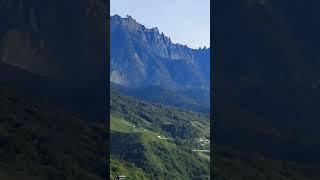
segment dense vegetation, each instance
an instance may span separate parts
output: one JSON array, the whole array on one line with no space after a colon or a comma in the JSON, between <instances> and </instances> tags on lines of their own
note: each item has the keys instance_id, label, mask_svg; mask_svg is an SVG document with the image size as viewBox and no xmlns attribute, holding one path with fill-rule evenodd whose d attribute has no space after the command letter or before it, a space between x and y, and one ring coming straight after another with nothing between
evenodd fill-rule
<instances>
[{"instance_id":1,"label":"dense vegetation","mask_svg":"<svg viewBox=\"0 0 320 180\"><path fill-rule=\"evenodd\" d=\"M40 104L24 99L25 95L7 83L1 83L0 88L0 179L11 180L18 180L22 179L31 180L73 179L94 180L103 180L106 174L106 162L107 144L105 140L106 132L102 125L90 123L85 121L73 114L58 110L44 104Z\"/></svg>"},{"instance_id":2,"label":"dense vegetation","mask_svg":"<svg viewBox=\"0 0 320 180\"><path fill-rule=\"evenodd\" d=\"M185 111L181 109L177 109L170 107L164 106L160 104L152 104L137 100L133 98L121 95L115 91L111 91L111 104L110 111L114 114L121 116L127 121L132 123L138 127L143 127L147 129L151 129L154 131L162 131L167 135L173 137L178 137L183 139L188 138L192 138L204 136L209 136L209 118L207 114L196 113ZM194 125L198 123L198 126Z\"/></svg>"},{"instance_id":3,"label":"dense vegetation","mask_svg":"<svg viewBox=\"0 0 320 180\"><path fill-rule=\"evenodd\" d=\"M147 180L148 178L141 168L136 168L134 164L119 160L115 160L115 158L111 157L110 162L111 167L110 168L111 170L110 179L115 179L113 178L120 174L126 174L128 178L128 179L137 180Z\"/></svg>"},{"instance_id":4,"label":"dense vegetation","mask_svg":"<svg viewBox=\"0 0 320 180\"><path fill-rule=\"evenodd\" d=\"M315 180L319 179L320 175L320 168L315 166L300 164L295 163L281 160L276 160L264 157L257 154L245 154L237 152L228 148L223 148L215 147L214 150L215 157L214 157L212 169L212 175L213 179L218 180Z\"/></svg>"},{"instance_id":5,"label":"dense vegetation","mask_svg":"<svg viewBox=\"0 0 320 180\"><path fill-rule=\"evenodd\" d=\"M160 86L151 86L139 88L127 88L117 84L111 82L111 86L118 91L126 95L131 96L136 98L147 102L166 105L192 111L200 112L205 113L209 113L210 107L210 101L209 94L208 90L198 89L192 88L194 89L176 90L171 90L163 88Z\"/></svg>"},{"instance_id":6,"label":"dense vegetation","mask_svg":"<svg viewBox=\"0 0 320 180\"><path fill-rule=\"evenodd\" d=\"M320 160L319 105L320 100L319 87L319 47L317 42L319 38L319 33L311 33L319 31L318 13L314 13L319 7L319 1L312 0L308 1L292 1L284 0L280 1L270 0L258 1L234 0L232 1L217 1L214 18L216 35L214 53L216 71L215 92L214 100L216 117L215 128L215 143L219 146L226 146L238 151L254 154L258 153L269 159L295 162L299 164L307 164L311 166L320 167ZM295 179L303 179L297 175ZM265 174L272 174L271 170ZM273 179L282 179L278 177Z\"/></svg>"},{"instance_id":7,"label":"dense vegetation","mask_svg":"<svg viewBox=\"0 0 320 180\"><path fill-rule=\"evenodd\" d=\"M113 163L111 165L111 174L120 173L124 174L130 178L135 179L134 177L142 177L148 179L209 179L209 155L204 153L196 152L191 151L200 147L197 138L204 137L209 138L209 121L208 117L202 114L189 112L160 105L154 105L137 100L133 98L124 96L112 91L111 94L111 158ZM209 148L209 144L205 144L202 148Z\"/></svg>"},{"instance_id":8,"label":"dense vegetation","mask_svg":"<svg viewBox=\"0 0 320 180\"><path fill-rule=\"evenodd\" d=\"M10 85L0 84L0 179L9 180L28 179L32 180L67 179L89 179L96 180L105 179L108 170L106 160L108 151L107 132L101 123L105 121L106 90L105 82L109 80L105 76L107 62L101 60L105 58L106 30L105 19L106 2L101 0L80 0L76 1L54 0L45 1L37 0L0 0L0 82L10 82Z\"/></svg>"}]
</instances>

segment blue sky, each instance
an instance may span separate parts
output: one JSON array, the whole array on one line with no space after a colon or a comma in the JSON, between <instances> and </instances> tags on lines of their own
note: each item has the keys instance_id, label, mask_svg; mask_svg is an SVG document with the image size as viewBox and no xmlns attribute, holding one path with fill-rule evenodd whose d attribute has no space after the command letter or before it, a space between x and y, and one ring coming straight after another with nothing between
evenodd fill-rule
<instances>
[{"instance_id":1,"label":"blue sky","mask_svg":"<svg viewBox=\"0 0 320 180\"><path fill-rule=\"evenodd\" d=\"M146 26L147 28L158 27L159 31L170 37L173 42L187 45L192 48L196 48L205 46L210 47L210 0L111 0L110 4L111 6L111 15L117 14L123 17L130 15L140 23Z\"/></svg>"}]
</instances>

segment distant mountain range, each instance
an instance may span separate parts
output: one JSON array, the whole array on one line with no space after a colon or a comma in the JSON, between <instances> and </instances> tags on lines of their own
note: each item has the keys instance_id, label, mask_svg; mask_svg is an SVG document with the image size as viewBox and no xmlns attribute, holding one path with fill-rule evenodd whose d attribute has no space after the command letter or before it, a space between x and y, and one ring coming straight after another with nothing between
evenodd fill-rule
<instances>
[{"instance_id":1,"label":"distant mountain range","mask_svg":"<svg viewBox=\"0 0 320 180\"><path fill-rule=\"evenodd\" d=\"M172 43L170 38L159 32L158 28L149 29L135 21L130 15L125 18L115 15L110 17L110 38L111 42L110 53L110 71L111 81L126 87L133 88L138 88L152 86L159 86L166 89L176 90L189 89L194 88L208 90L210 86L210 49L205 48L193 49L183 45Z\"/></svg>"}]
</instances>

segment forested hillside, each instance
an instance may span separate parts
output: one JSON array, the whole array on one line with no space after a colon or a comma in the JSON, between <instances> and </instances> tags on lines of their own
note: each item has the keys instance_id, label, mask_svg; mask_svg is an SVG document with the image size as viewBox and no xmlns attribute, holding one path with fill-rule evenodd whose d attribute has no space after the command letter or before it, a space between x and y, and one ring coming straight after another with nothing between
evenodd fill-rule
<instances>
[{"instance_id":1,"label":"forested hillside","mask_svg":"<svg viewBox=\"0 0 320 180\"><path fill-rule=\"evenodd\" d=\"M54 108L47 104L41 104L27 99L24 92L7 83L0 82L0 142L1 146L0 151L0 179L11 180L17 180L24 179L28 180L73 179L81 179L100 180L105 179L106 157L107 147L106 138L106 131L104 127L98 124L88 123L88 120L82 119L77 115Z\"/></svg>"},{"instance_id":2,"label":"forested hillside","mask_svg":"<svg viewBox=\"0 0 320 180\"><path fill-rule=\"evenodd\" d=\"M129 177L135 179L143 178L148 179L191 179L196 178L205 179L209 179L209 154L206 152L193 152L193 150L209 150L209 142L200 142L198 138L209 139L209 118L204 114L190 112L161 105L155 105L143 102L130 97L125 96L113 91L111 93L111 157L112 161L111 168L112 175L119 174L124 174Z\"/></svg>"}]
</instances>

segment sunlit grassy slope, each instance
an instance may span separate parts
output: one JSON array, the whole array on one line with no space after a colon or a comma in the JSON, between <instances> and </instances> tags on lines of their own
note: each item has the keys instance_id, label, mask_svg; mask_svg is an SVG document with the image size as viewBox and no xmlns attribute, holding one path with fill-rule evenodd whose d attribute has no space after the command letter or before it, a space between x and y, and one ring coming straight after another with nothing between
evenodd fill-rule
<instances>
[{"instance_id":1,"label":"sunlit grassy slope","mask_svg":"<svg viewBox=\"0 0 320 180\"><path fill-rule=\"evenodd\" d=\"M202 155L197 152L191 152L198 146L197 138L202 137L209 137L209 129L204 127L209 127L209 121L207 116L203 114L190 112L159 105L155 105L144 102L112 92L111 95L111 114L110 118L111 136L111 176L113 179L116 174L121 175L125 175L130 179L183 179L185 180L194 178L209 179L209 155Z\"/></svg>"}]
</instances>

